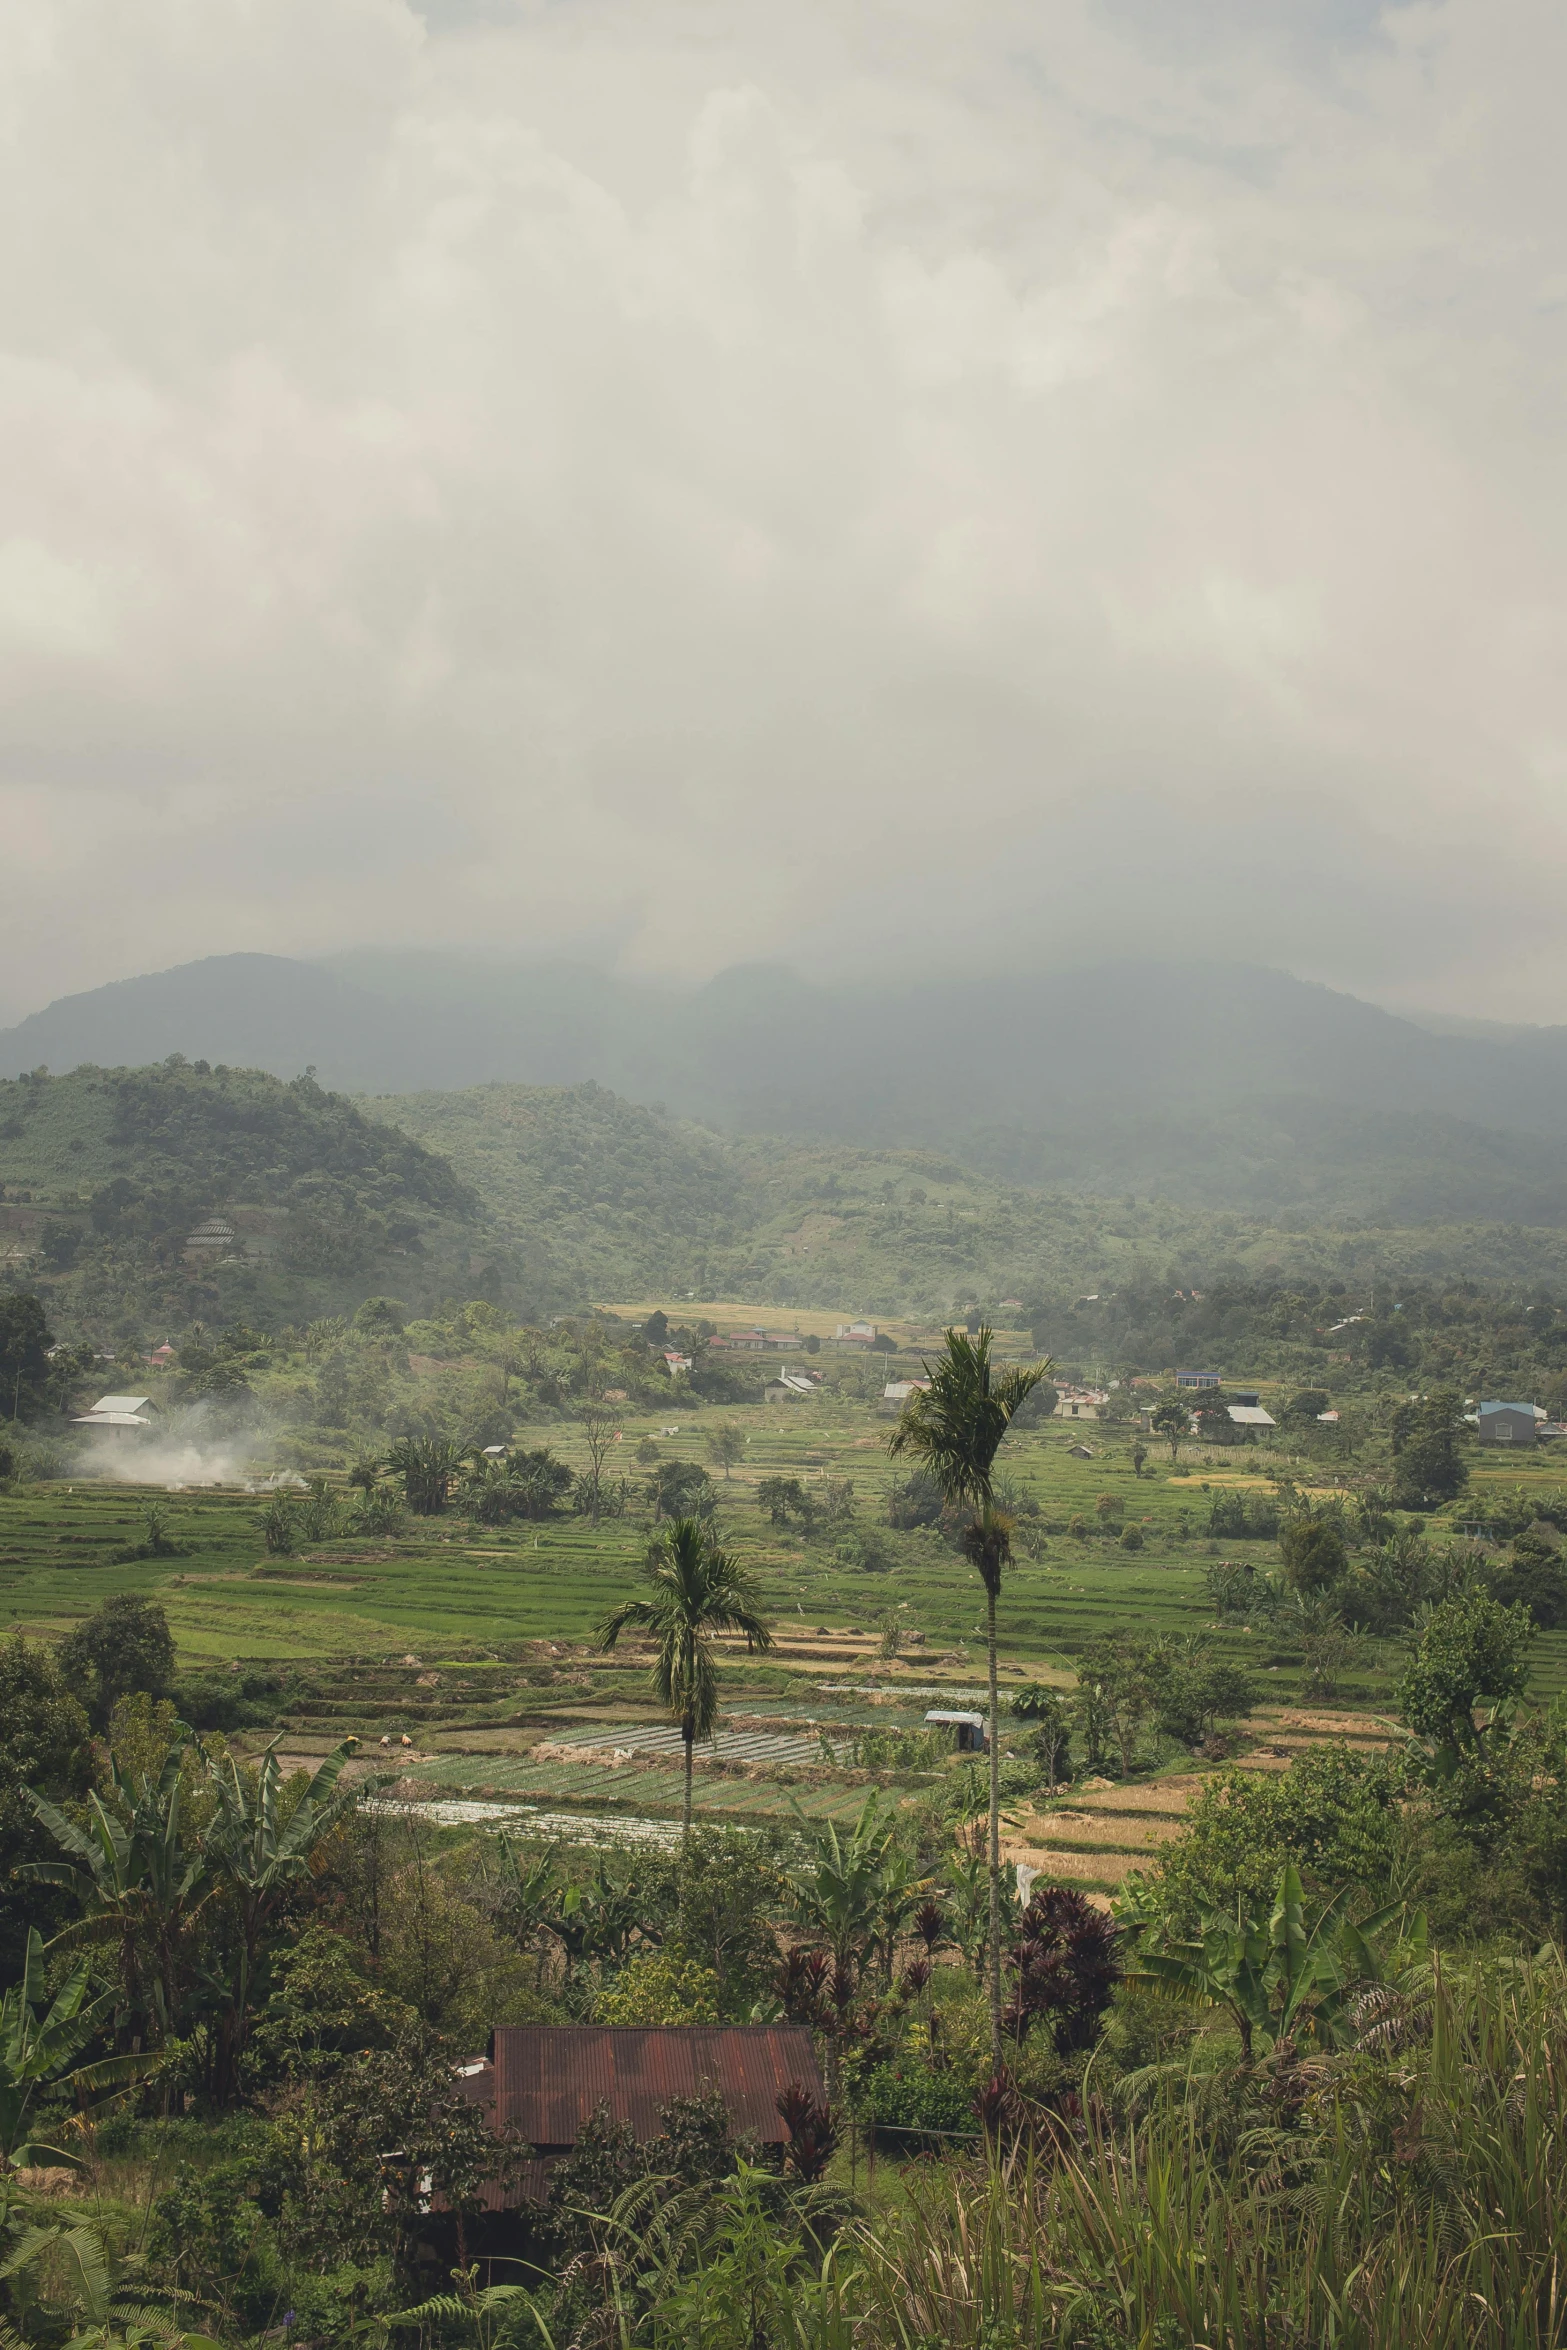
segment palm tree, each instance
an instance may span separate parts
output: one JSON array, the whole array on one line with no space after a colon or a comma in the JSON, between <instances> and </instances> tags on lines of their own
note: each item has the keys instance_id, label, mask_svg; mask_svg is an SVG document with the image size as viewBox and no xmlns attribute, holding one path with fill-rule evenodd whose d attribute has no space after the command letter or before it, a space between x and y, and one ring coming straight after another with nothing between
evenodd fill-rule
<instances>
[{"instance_id":1,"label":"palm tree","mask_svg":"<svg viewBox=\"0 0 1567 2350\"><path fill-rule=\"evenodd\" d=\"M1050 1361L993 1372L990 1356L993 1332L983 1325L976 1334L949 1328L943 1356L923 1366L930 1385L910 1396L888 1446L893 1455L912 1455L937 1484L945 1503L974 1512L962 1543L985 1588L989 1706L989 1863L990 1877L988 1963L993 2052L998 2069L1001 2062L1000 1803L996 1613L1002 1578L1010 1557L1011 1519L996 1506L993 1483L994 1458L1018 1408L1051 1367Z\"/></svg>"},{"instance_id":2,"label":"palm tree","mask_svg":"<svg viewBox=\"0 0 1567 2350\"><path fill-rule=\"evenodd\" d=\"M714 1545L706 1528L693 1516L673 1519L648 1554L645 1571L651 1594L625 1602L602 1622L596 1638L600 1649L610 1651L628 1626L650 1632L657 1648L651 1679L660 1702L679 1724L684 1746L683 1834L689 1839L692 1815L694 1745L697 1738L710 1736L716 1722L718 1685L713 1636L723 1631L743 1633L749 1650L767 1650L773 1645L771 1632L758 1611L759 1593L739 1561Z\"/></svg>"}]
</instances>

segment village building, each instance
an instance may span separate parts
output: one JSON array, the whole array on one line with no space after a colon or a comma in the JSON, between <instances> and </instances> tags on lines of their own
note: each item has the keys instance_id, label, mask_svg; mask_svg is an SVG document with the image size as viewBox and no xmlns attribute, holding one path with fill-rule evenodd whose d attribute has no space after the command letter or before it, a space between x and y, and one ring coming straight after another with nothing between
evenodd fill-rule
<instances>
[{"instance_id":1,"label":"village building","mask_svg":"<svg viewBox=\"0 0 1567 2350\"><path fill-rule=\"evenodd\" d=\"M716 2027L502 2027L493 2032L490 2056L463 2067L458 2082L467 2100L491 2107L493 2127L512 2126L534 2154L515 2179L488 2188L484 2207L498 2213L545 2200L552 2165L575 2148L588 2122L602 2107L614 2123L628 2125L638 2145L663 2136L663 2110L675 2101L718 2096L724 2105L733 2137L781 2150L789 2136L777 2102L793 2087L825 2106L826 2095L810 2031L802 2025L780 2024Z\"/></svg>"},{"instance_id":2,"label":"village building","mask_svg":"<svg viewBox=\"0 0 1567 2350\"><path fill-rule=\"evenodd\" d=\"M878 1327L873 1321L856 1320L837 1326L834 1334L836 1342L857 1347L870 1347L878 1337Z\"/></svg>"},{"instance_id":3,"label":"village building","mask_svg":"<svg viewBox=\"0 0 1567 2350\"><path fill-rule=\"evenodd\" d=\"M769 1351L799 1351L803 1346L802 1334L767 1330L758 1325L753 1328L717 1334L708 1341L709 1349L715 1351L764 1352Z\"/></svg>"},{"instance_id":4,"label":"village building","mask_svg":"<svg viewBox=\"0 0 1567 2350\"><path fill-rule=\"evenodd\" d=\"M87 1413L75 1417L72 1424L89 1429L147 1431L153 1428L157 1407L148 1396L111 1394L100 1397Z\"/></svg>"},{"instance_id":5,"label":"village building","mask_svg":"<svg viewBox=\"0 0 1567 2350\"><path fill-rule=\"evenodd\" d=\"M1514 1446L1535 1444L1539 1431L1539 1426L1547 1417L1543 1410L1531 1403L1492 1400L1481 1402L1472 1419L1480 1442Z\"/></svg>"},{"instance_id":6,"label":"village building","mask_svg":"<svg viewBox=\"0 0 1567 2350\"><path fill-rule=\"evenodd\" d=\"M923 1719L928 1728L952 1728L954 1746L958 1752L979 1751L988 1745L988 1732L985 1717L979 1713L937 1708L927 1711Z\"/></svg>"},{"instance_id":7,"label":"village building","mask_svg":"<svg viewBox=\"0 0 1567 2350\"><path fill-rule=\"evenodd\" d=\"M1108 1400L1107 1391L1083 1387L1064 1387L1058 1390L1058 1399L1054 1409L1054 1416L1070 1420L1096 1420L1101 1409Z\"/></svg>"},{"instance_id":8,"label":"village building","mask_svg":"<svg viewBox=\"0 0 1567 2350\"><path fill-rule=\"evenodd\" d=\"M1201 1390L1218 1388L1221 1384L1221 1374L1216 1371L1186 1371L1176 1370L1175 1383L1178 1388Z\"/></svg>"}]
</instances>

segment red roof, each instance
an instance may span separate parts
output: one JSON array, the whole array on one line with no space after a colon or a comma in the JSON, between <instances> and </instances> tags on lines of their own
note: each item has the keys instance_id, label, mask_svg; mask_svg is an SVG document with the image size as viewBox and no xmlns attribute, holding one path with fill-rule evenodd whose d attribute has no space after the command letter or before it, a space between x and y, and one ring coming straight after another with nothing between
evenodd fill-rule
<instances>
[{"instance_id":1,"label":"red roof","mask_svg":"<svg viewBox=\"0 0 1567 2350\"><path fill-rule=\"evenodd\" d=\"M662 2135L661 2109L675 2099L720 2094L735 2133L778 2145L788 2137L775 2105L779 2093L796 2081L823 2103L825 2094L810 2033L798 2024L736 2027L506 2027L494 2033L495 2123L514 2123L527 2143L542 2151L573 2146L586 2119L603 2103L616 2121L629 2122L639 2143Z\"/></svg>"}]
</instances>

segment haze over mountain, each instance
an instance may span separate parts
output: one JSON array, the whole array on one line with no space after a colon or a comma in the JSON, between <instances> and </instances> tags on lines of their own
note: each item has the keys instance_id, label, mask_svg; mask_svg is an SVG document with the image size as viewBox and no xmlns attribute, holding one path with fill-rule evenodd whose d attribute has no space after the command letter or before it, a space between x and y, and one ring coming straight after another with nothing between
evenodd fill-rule
<instances>
[{"instance_id":1,"label":"haze over mountain","mask_svg":"<svg viewBox=\"0 0 1567 2350\"><path fill-rule=\"evenodd\" d=\"M378 941L589 959L696 982L745 960L783 959L844 977L1123 952L1275 962L1376 999L1501 1019L1566 1017L1566 305L1555 231L1567 194L1567 13L1543 0L1047 0L901 8L518 0L36 0L5 16L7 265L0 392L7 498L0 566L0 828L8 887L0 941L0 1019L151 960L252 950L307 958Z\"/></svg>"},{"instance_id":2,"label":"haze over mountain","mask_svg":"<svg viewBox=\"0 0 1567 2350\"><path fill-rule=\"evenodd\" d=\"M1557 1223L1567 1211L1558 1140L1567 1134L1567 1029L1448 1035L1288 974L1245 966L1118 962L1010 982L819 984L783 967L735 967L699 988L658 987L571 965L489 965L455 957L384 952L319 964L251 954L213 958L64 999L0 1035L0 1069L145 1064L175 1054L291 1075L310 1065L324 1084L381 1096L498 1082L569 1086L586 1080L726 1130L828 1137L871 1145L939 1144L1014 1182L1394 1215L1399 1220L1452 1216Z\"/></svg>"}]
</instances>

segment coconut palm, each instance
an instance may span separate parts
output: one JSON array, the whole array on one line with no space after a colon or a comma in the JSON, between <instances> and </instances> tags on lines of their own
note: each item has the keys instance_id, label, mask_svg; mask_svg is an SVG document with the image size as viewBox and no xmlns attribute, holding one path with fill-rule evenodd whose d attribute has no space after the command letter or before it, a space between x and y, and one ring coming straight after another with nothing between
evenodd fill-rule
<instances>
[{"instance_id":1,"label":"coconut palm","mask_svg":"<svg viewBox=\"0 0 1567 2350\"><path fill-rule=\"evenodd\" d=\"M988 1964L993 2051L998 2068L1001 2062L1000 1873L1000 1801L998 1720L997 1605L1005 1567L1009 1563L1012 1520L996 1505L993 1478L995 1456L1019 1407L1051 1367L1049 1362L995 1371L991 1362L992 1330L984 1325L975 1333L949 1328L942 1357L923 1366L929 1386L911 1395L888 1446L893 1455L912 1455L938 1487L946 1504L973 1512L962 1542L985 1589L989 1706L989 1860L990 1878Z\"/></svg>"},{"instance_id":2,"label":"coconut palm","mask_svg":"<svg viewBox=\"0 0 1567 2350\"><path fill-rule=\"evenodd\" d=\"M596 1640L603 1651L614 1649L622 1631L632 1627L650 1632L657 1648L651 1678L660 1703L679 1724L684 1746L684 1834L689 1839L692 1815L694 1745L697 1738L710 1736L716 1720L718 1684L713 1635L738 1631L752 1651L771 1648L772 1634L758 1611L759 1593L740 1562L714 1544L707 1529L694 1516L673 1519L650 1550L645 1569L650 1594L622 1603L600 1625Z\"/></svg>"}]
</instances>

